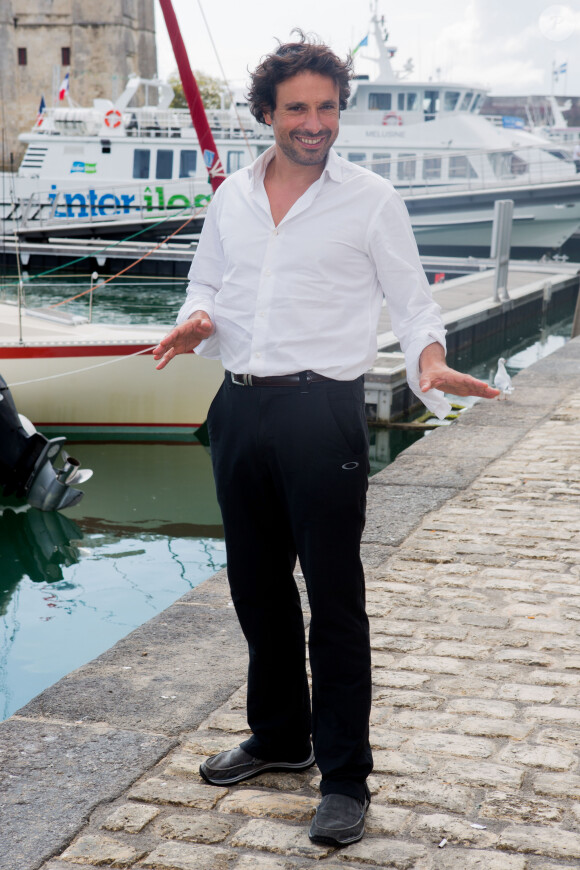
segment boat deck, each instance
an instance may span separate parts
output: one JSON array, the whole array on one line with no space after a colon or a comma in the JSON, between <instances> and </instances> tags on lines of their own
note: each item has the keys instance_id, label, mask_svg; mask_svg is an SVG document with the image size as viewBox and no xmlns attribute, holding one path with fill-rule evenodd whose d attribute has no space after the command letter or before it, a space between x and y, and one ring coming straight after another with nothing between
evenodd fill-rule
<instances>
[{"instance_id":1,"label":"boat deck","mask_svg":"<svg viewBox=\"0 0 580 870\"><path fill-rule=\"evenodd\" d=\"M0 303L0 343L3 348L17 347L23 343L27 346L46 345L52 346L99 345L132 345L155 344L166 334L171 326L157 325L108 324L90 323L84 318L77 315L72 315L58 308L27 309L23 308L19 318L18 306L10 303Z\"/></svg>"}]
</instances>

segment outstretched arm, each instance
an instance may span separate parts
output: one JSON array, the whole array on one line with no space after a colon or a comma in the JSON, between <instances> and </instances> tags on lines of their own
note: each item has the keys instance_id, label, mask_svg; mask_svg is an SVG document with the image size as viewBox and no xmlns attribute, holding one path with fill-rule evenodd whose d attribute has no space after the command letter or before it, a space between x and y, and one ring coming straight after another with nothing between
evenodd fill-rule
<instances>
[{"instance_id":1,"label":"outstretched arm","mask_svg":"<svg viewBox=\"0 0 580 870\"><path fill-rule=\"evenodd\" d=\"M205 339L212 335L215 328L208 314L203 310L194 311L187 320L177 326L166 336L160 342L153 352L153 358L159 361L155 369L162 370L177 354L191 352Z\"/></svg>"},{"instance_id":2,"label":"outstretched arm","mask_svg":"<svg viewBox=\"0 0 580 870\"><path fill-rule=\"evenodd\" d=\"M420 378L419 382L422 393L434 388L458 396L475 396L485 398L494 398L500 394L500 390L491 387L486 383L466 374L457 371L446 365L444 348L437 342L426 346L420 355Z\"/></svg>"}]
</instances>

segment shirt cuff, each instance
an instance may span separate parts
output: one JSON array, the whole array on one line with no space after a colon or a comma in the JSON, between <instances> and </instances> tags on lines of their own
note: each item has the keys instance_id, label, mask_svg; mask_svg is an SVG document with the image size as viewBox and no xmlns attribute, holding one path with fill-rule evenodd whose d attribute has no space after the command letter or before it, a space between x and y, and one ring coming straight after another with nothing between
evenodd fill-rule
<instances>
[{"instance_id":1,"label":"shirt cuff","mask_svg":"<svg viewBox=\"0 0 580 870\"><path fill-rule=\"evenodd\" d=\"M441 420L452 410L451 404L445 397L443 392L433 388L424 393L421 390L419 383L420 378L419 363L421 354L425 347L435 342L439 343L446 351L445 330L430 330L416 337L405 350L405 355L408 385L413 392L429 410Z\"/></svg>"},{"instance_id":2,"label":"shirt cuff","mask_svg":"<svg viewBox=\"0 0 580 870\"><path fill-rule=\"evenodd\" d=\"M217 360L221 358L219 339L216 333L214 333L206 339L200 342L200 344L195 348L194 353L204 358Z\"/></svg>"},{"instance_id":3,"label":"shirt cuff","mask_svg":"<svg viewBox=\"0 0 580 870\"><path fill-rule=\"evenodd\" d=\"M201 310L205 311L213 322L213 305L208 306L207 301L203 301L198 299L186 299L177 316L176 321L177 326L183 323L196 311ZM202 357L210 359L220 359L220 348L219 339L216 331L207 338L201 341L199 345L195 348L194 353Z\"/></svg>"},{"instance_id":4,"label":"shirt cuff","mask_svg":"<svg viewBox=\"0 0 580 870\"><path fill-rule=\"evenodd\" d=\"M214 308L213 304L208 304L208 300L203 300L193 298L189 299L186 299L178 313L176 320L176 324L179 325L187 320L195 311L200 310L204 311L209 315L210 320L214 321Z\"/></svg>"}]
</instances>

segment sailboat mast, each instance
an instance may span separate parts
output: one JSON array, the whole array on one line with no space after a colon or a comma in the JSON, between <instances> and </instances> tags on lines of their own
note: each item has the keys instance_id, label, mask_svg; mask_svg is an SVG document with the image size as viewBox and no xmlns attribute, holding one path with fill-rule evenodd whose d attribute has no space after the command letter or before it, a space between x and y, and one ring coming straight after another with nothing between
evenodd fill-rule
<instances>
[{"instance_id":1,"label":"sailboat mast","mask_svg":"<svg viewBox=\"0 0 580 870\"><path fill-rule=\"evenodd\" d=\"M159 0L177 64L180 77L194 127L196 131L205 164L208 170L211 185L214 192L225 179L225 174L209 124L199 89L191 68L185 46L171 0Z\"/></svg>"}]
</instances>

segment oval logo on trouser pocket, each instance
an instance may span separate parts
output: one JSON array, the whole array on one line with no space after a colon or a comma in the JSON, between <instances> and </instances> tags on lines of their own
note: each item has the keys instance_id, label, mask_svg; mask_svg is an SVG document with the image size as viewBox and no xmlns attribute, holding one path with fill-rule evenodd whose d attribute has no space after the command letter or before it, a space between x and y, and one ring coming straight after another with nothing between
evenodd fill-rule
<instances>
[{"instance_id":1,"label":"oval logo on trouser pocket","mask_svg":"<svg viewBox=\"0 0 580 870\"><path fill-rule=\"evenodd\" d=\"M353 470L359 467L359 463L357 462L347 462L340 467L345 470Z\"/></svg>"}]
</instances>

